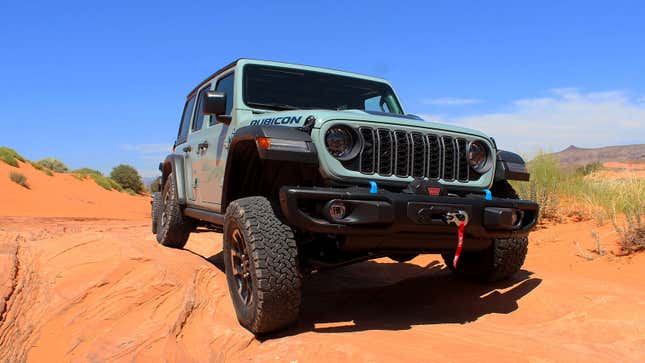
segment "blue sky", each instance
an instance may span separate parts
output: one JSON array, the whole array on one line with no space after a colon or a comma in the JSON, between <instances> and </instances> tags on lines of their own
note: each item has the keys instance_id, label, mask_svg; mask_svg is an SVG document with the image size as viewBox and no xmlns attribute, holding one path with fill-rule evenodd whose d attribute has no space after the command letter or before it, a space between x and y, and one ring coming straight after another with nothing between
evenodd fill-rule
<instances>
[{"instance_id":1,"label":"blue sky","mask_svg":"<svg viewBox=\"0 0 645 363\"><path fill-rule=\"evenodd\" d=\"M160 158L173 142L184 97L193 86L215 70L241 56L331 67L388 78L395 86L407 112L419 114L428 119L479 128L493 135L502 147L528 153L539 148L555 151L570 144L586 147L645 142L645 2L552 1L550 5L543 2L422 1L264 2L116 2L52 2L28 1L0 3L0 144L13 147L30 159L55 156L74 168L86 166L108 171L119 162L135 165L144 175L153 174Z\"/></svg>"}]
</instances>

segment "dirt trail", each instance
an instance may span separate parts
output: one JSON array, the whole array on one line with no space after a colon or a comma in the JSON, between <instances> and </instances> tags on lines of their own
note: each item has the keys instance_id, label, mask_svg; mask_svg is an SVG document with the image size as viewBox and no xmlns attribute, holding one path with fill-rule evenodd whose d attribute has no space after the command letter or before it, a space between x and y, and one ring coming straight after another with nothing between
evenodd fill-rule
<instances>
[{"instance_id":1,"label":"dirt trail","mask_svg":"<svg viewBox=\"0 0 645 363\"><path fill-rule=\"evenodd\" d=\"M0 317L0 362L39 361L103 361L107 360L168 361L361 361L537 361L636 362L645 360L645 292L643 280L645 261L643 254L619 258L608 255L588 260L577 255L576 239L584 255L592 256L593 242L589 230L597 231L606 248L613 245L615 238L610 226L596 228L591 222L571 223L538 230L533 236L525 269L511 282L484 286L456 280L434 256L420 256L410 263L396 264L385 258L315 275L306 282L302 316L297 327L259 341L237 324L222 272L221 235L208 232L193 234L185 250L173 250L156 245L146 219L123 221L98 219L0 218L0 297Z\"/></svg>"}]
</instances>

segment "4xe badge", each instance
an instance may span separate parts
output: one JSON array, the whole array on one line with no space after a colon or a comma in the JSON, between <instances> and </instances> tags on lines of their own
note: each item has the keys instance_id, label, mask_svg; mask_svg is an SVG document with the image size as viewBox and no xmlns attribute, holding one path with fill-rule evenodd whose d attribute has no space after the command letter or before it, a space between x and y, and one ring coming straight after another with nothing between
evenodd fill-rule
<instances>
[{"instance_id":1,"label":"4xe badge","mask_svg":"<svg viewBox=\"0 0 645 363\"><path fill-rule=\"evenodd\" d=\"M268 118L251 120L250 124L251 126L266 125L286 125L299 124L303 116L285 116L283 117Z\"/></svg>"}]
</instances>

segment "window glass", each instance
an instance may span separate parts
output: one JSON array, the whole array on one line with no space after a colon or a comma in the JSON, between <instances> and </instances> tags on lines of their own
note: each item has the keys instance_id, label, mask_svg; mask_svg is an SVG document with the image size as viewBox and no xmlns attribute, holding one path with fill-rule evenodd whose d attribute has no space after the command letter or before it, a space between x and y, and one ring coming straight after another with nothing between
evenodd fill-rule
<instances>
[{"instance_id":1,"label":"window glass","mask_svg":"<svg viewBox=\"0 0 645 363\"><path fill-rule=\"evenodd\" d=\"M210 90L210 83L203 88L199 92L197 96L197 106L196 110L194 114L194 119L192 129L193 132L201 130L203 123L204 119L204 115L202 112L202 105L204 97L203 98L204 93Z\"/></svg>"},{"instance_id":2,"label":"window glass","mask_svg":"<svg viewBox=\"0 0 645 363\"><path fill-rule=\"evenodd\" d=\"M364 103L364 110L367 111L384 112L388 113L392 113L390 110L388 103L380 96L377 96L366 99Z\"/></svg>"},{"instance_id":3,"label":"window glass","mask_svg":"<svg viewBox=\"0 0 645 363\"><path fill-rule=\"evenodd\" d=\"M234 74L232 73L225 77L218 80L215 91L222 92L226 93L226 108L225 115L231 115L233 106L234 94ZM211 117L210 122L210 126L216 123L215 117Z\"/></svg>"},{"instance_id":4,"label":"window glass","mask_svg":"<svg viewBox=\"0 0 645 363\"><path fill-rule=\"evenodd\" d=\"M257 65L245 65L243 76L243 100L246 105L255 108L277 110L302 109L319 109L342 110L352 109L383 112L403 115L403 111L391 87L386 83L361 78L307 70ZM368 105L365 100L371 100Z\"/></svg>"},{"instance_id":5,"label":"window glass","mask_svg":"<svg viewBox=\"0 0 645 363\"><path fill-rule=\"evenodd\" d=\"M182 143L186 141L188 131L190 123L192 113L195 101L195 97L188 100L185 106L183 113L180 127L176 143L177 145Z\"/></svg>"}]
</instances>

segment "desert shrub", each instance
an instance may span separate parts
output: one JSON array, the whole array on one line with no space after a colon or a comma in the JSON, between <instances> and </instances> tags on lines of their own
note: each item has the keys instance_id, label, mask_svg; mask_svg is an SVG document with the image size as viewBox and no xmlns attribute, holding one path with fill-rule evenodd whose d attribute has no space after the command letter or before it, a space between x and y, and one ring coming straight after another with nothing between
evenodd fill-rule
<instances>
[{"instance_id":1,"label":"desert shrub","mask_svg":"<svg viewBox=\"0 0 645 363\"><path fill-rule=\"evenodd\" d=\"M4 147L0 147L0 161L2 161L14 167L19 167L18 161L25 162L26 162L26 159L19 154L14 150L10 148L6 147L2 146Z\"/></svg>"},{"instance_id":2,"label":"desert shrub","mask_svg":"<svg viewBox=\"0 0 645 363\"><path fill-rule=\"evenodd\" d=\"M88 178L92 179L96 184L107 190L112 190L123 191L123 188L115 181L110 178L105 176L99 171L94 169L88 168L80 168L72 172L74 176L81 180Z\"/></svg>"},{"instance_id":3,"label":"desert shrub","mask_svg":"<svg viewBox=\"0 0 645 363\"><path fill-rule=\"evenodd\" d=\"M587 164L583 166L576 169L575 173L579 175L586 176L603 169L602 163L598 162L594 162L594 163Z\"/></svg>"},{"instance_id":4,"label":"desert shrub","mask_svg":"<svg viewBox=\"0 0 645 363\"><path fill-rule=\"evenodd\" d=\"M111 188L121 192L122 190L123 192L123 187L117 182L114 180L110 178L105 178L107 179L109 184Z\"/></svg>"},{"instance_id":5,"label":"desert shrub","mask_svg":"<svg viewBox=\"0 0 645 363\"><path fill-rule=\"evenodd\" d=\"M72 171L72 173L85 176L93 174L102 175L104 175L99 171L94 169L88 168L82 168Z\"/></svg>"},{"instance_id":6,"label":"desert shrub","mask_svg":"<svg viewBox=\"0 0 645 363\"><path fill-rule=\"evenodd\" d=\"M162 191L161 190L161 177L157 177L150 185L150 189L149 187L151 193L158 192Z\"/></svg>"},{"instance_id":7,"label":"desert shrub","mask_svg":"<svg viewBox=\"0 0 645 363\"><path fill-rule=\"evenodd\" d=\"M11 172L10 175L10 179L14 182L28 189L29 189L29 185L28 185L26 176L20 173L16 172Z\"/></svg>"},{"instance_id":8,"label":"desert shrub","mask_svg":"<svg viewBox=\"0 0 645 363\"><path fill-rule=\"evenodd\" d=\"M57 159L53 158L47 158L37 161L35 164L39 165L54 172L62 173L66 173L70 170L69 169L63 162Z\"/></svg>"},{"instance_id":9,"label":"desert shrub","mask_svg":"<svg viewBox=\"0 0 645 363\"><path fill-rule=\"evenodd\" d=\"M616 231L620 237L620 248L622 254L629 254L640 251L645 250L645 225L643 225L643 214L645 211L645 207L641 206L642 207L625 210L626 222L620 227L614 212L612 222Z\"/></svg>"},{"instance_id":10,"label":"desert shrub","mask_svg":"<svg viewBox=\"0 0 645 363\"><path fill-rule=\"evenodd\" d=\"M139 174L135 168L129 165L121 164L113 169L110 175L112 179L125 189L130 189L136 193L140 193L144 191L144 186L141 178Z\"/></svg>"},{"instance_id":11,"label":"desert shrub","mask_svg":"<svg viewBox=\"0 0 645 363\"><path fill-rule=\"evenodd\" d=\"M50 176L53 176L53 172L42 165L34 162L30 162L31 165L36 169Z\"/></svg>"},{"instance_id":12,"label":"desert shrub","mask_svg":"<svg viewBox=\"0 0 645 363\"><path fill-rule=\"evenodd\" d=\"M130 195L137 195L137 193L133 190L129 188L125 189L124 188L124 192Z\"/></svg>"}]
</instances>

